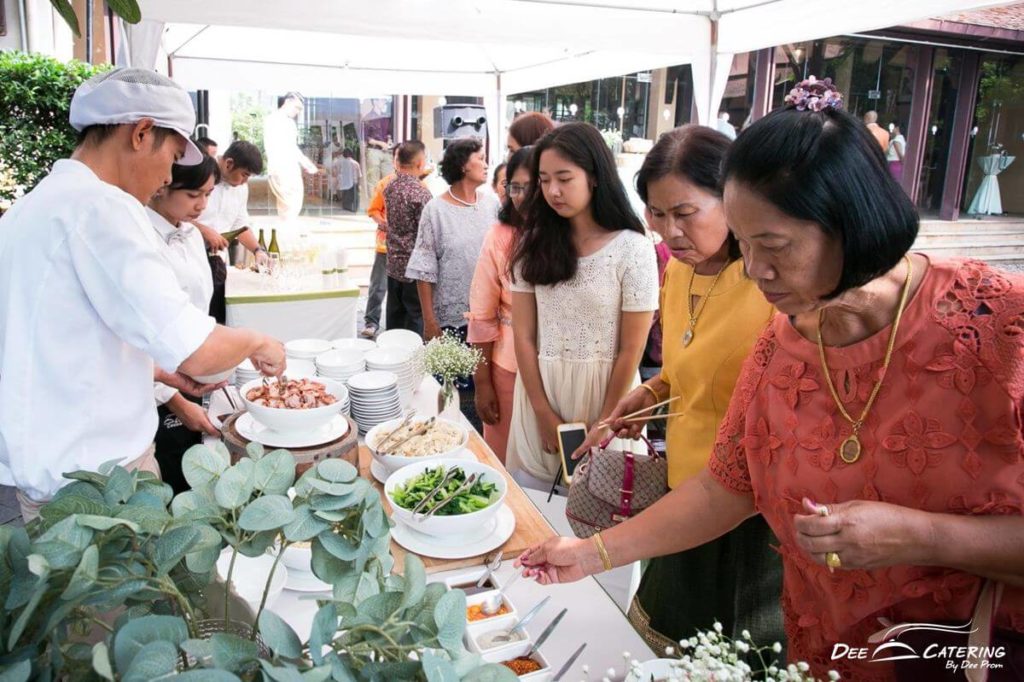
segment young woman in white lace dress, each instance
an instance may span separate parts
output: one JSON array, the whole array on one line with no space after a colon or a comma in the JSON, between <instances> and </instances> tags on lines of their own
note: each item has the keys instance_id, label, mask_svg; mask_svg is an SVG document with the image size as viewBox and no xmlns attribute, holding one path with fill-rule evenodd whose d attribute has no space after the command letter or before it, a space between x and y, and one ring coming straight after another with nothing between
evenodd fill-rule
<instances>
[{"instance_id":1,"label":"young woman in white lace dress","mask_svg":"<svg viewBox=\"0 0 1024 682\"><path fill-rule=\"evenodd\" d=\"M558 128L537 143L531 163L532 187L525 209L525 228L510 260L513 325L518 372L506 466L525 483L553 480L559 471L557 428L561 423L582 422L590 426L609 414L620 399L639 384L638 367L658 300L658 277L654 247L631 208L611 154L596 127L575 122Z\"/></svg>"}]
</instances>

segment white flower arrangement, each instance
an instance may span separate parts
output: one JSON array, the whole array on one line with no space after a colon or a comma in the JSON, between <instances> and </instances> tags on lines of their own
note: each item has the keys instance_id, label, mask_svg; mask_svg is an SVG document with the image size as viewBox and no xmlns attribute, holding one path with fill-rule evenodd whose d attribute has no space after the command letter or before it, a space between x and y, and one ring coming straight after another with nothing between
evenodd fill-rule
<instances>
[{"instance_id":1,"label":"white flower arrangement","mask_svg":"<svg viewBox=\"0 0 1024 682\"><path fill-rule=\"evenodd\" d=\"M699 632L696 637L680 640L678 650L674 647L666 647L664 654L668 657L680 657L672 665L672 672L668 678L669 682L745 682L751 679L762 679L777 682L818 682L810 672L810 666L805 662L786 665L778 661L775 655L781 653L781 644L776 642L769 646L758 646L752 642L750 632L744 629L741 640L733 640L722 633L722 625L716 621L711 631ZM627 661L630 682L646 682L641 663L624 651L623 656ZM754 669L744 660L752 651L760 669ZM827 679L831 682L841 679L837 672L829 671Z\"/></svg>"},{"instance_id":2,"label":"white flower arrangement","mask_svg":"<svg viewBox=\"0 0 1024 682\"><path fill-rule=\"evenodd\" d=\"M426 346L423 353L423 365L426 372L436 377L441 383L445 401L449 400L456 380L472 377L484 356L479 349L465 344L457 337L446 330L442 335L431 340Z\"/></svg>"}]
</instances>

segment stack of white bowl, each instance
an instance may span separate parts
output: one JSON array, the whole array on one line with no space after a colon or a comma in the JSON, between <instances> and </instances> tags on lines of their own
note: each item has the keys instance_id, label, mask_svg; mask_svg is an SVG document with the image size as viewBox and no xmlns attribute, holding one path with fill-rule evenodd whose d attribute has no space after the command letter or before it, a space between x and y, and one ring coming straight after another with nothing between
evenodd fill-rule
<instances>
[{"instance_id":1,"label":"stack of white bowl","mask_svg":"<svg viewBox=\"0 0 1024 682\"><path fill-rule=\"evenodd\" d=\"M412 372L415 379L412 383L412 391L417 390L425 375L423 364L423 357L424 345L421 337L414 332L402 329L387 330L378 335L376 343L378 348L407 350L413 352L411 363Z\"/></svg>"},{"instance_id":2,"label":"stack of white bowl","mask_svg":"<svg viewBox=\"0 0 1024 682\"><path fill-rule=\"evenodd\" d=\"M382 371L394 373L398 378L401 401L403 409L408 408L411 403L414 391L421 381L415 360L415 351L410 349L397 347L391 348L384 347L376 349L368 352L365 357L366 369L370 371Z\"/></svg>"},{"instance_id":3,"label":"stack of white bowl","mask_svg":"<svg viewBox=\"0 0 1024 682\"><path fill-rule=\"evenodd\" d=\"M244 359L238 366L235 371L235 386L240 390L243 385L261 376L260 372L257 370L249 359Z\"/></svg>"},{"instance_id":4,"label":"stack of white bowl","mask_svg":"<svg viewBox=\"0 0 1024 682\"><path fill-rule=\"evenodd\" d=\"M332 350L317 356L315 363L317 377L327 378L345 384L353 376L365 372L366 365L361 353L353 353L337 350ZM344 414L350 414L348 403L345 405Z\"/></svg>"},{"instance_id":5,"label":"stack of white bowl","mask_svg":"<svg viewBox=\"0 0 1024 682\"><path fill-rule=\"evenodd\" d=\"M402 416L402 409L398 376L391 372L371 371L354 375L347 382L351 403L351 415L358 425L360 435L363 435L378 424Z\"/></svg>"}]
</instances>

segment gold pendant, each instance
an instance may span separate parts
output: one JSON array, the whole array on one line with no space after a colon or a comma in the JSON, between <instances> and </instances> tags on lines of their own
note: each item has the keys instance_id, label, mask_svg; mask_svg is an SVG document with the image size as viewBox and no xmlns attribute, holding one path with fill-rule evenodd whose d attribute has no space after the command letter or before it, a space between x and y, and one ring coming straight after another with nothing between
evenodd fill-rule
<instances>
[{"instance_id":1,"label":"gold pendant","mask_svg":"<svg viewBox=\"0 0 1024 682\"><path fill-rule=\"evenodd\" d=\"M861 454L862 447L857 434L851 434L848 438L843 441L840 447L839 452L840 457L846 464L853 464L858 460Z\"/></svg>"},{"instance_id":2,"label":"gold pendant","mask_svg":"<svg viewBox=\"0 0 1024 682\"><path fill-rule=\"evenodd\" d=\"M688 347L693 339L694 335L692 327L691 327L686 330L683 336L682 341L683 347Z\"/></svg>"}]
</instances>

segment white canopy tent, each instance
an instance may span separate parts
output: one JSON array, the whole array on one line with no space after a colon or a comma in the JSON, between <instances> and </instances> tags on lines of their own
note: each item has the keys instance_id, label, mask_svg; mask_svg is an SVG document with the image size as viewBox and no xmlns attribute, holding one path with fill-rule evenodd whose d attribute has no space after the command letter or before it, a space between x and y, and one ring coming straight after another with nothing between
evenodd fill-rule
<instances>
[{"instance_id":1,"label":"white canopy tent","mask_svg":"<svg viewBox=\"0 0 1024 682\"><path fill-rule=\"evenodd\" d=\"M692 64L698 120L707 124L717 113L735 53L833 35L860 32L969 9L1006 4L1005 0L808 0L371 0L140 0L144 24L128 28L130 54L152 54L153 36L161 36L174 79L191 89L226 89L301 90L308 93L444 94L485 97L492 132L504 129L507 94L687 63ZM492 153L496 154L504 141L492 134ZM165 26L158 32L150 22Z\"/></svg>"}]
</instances>

